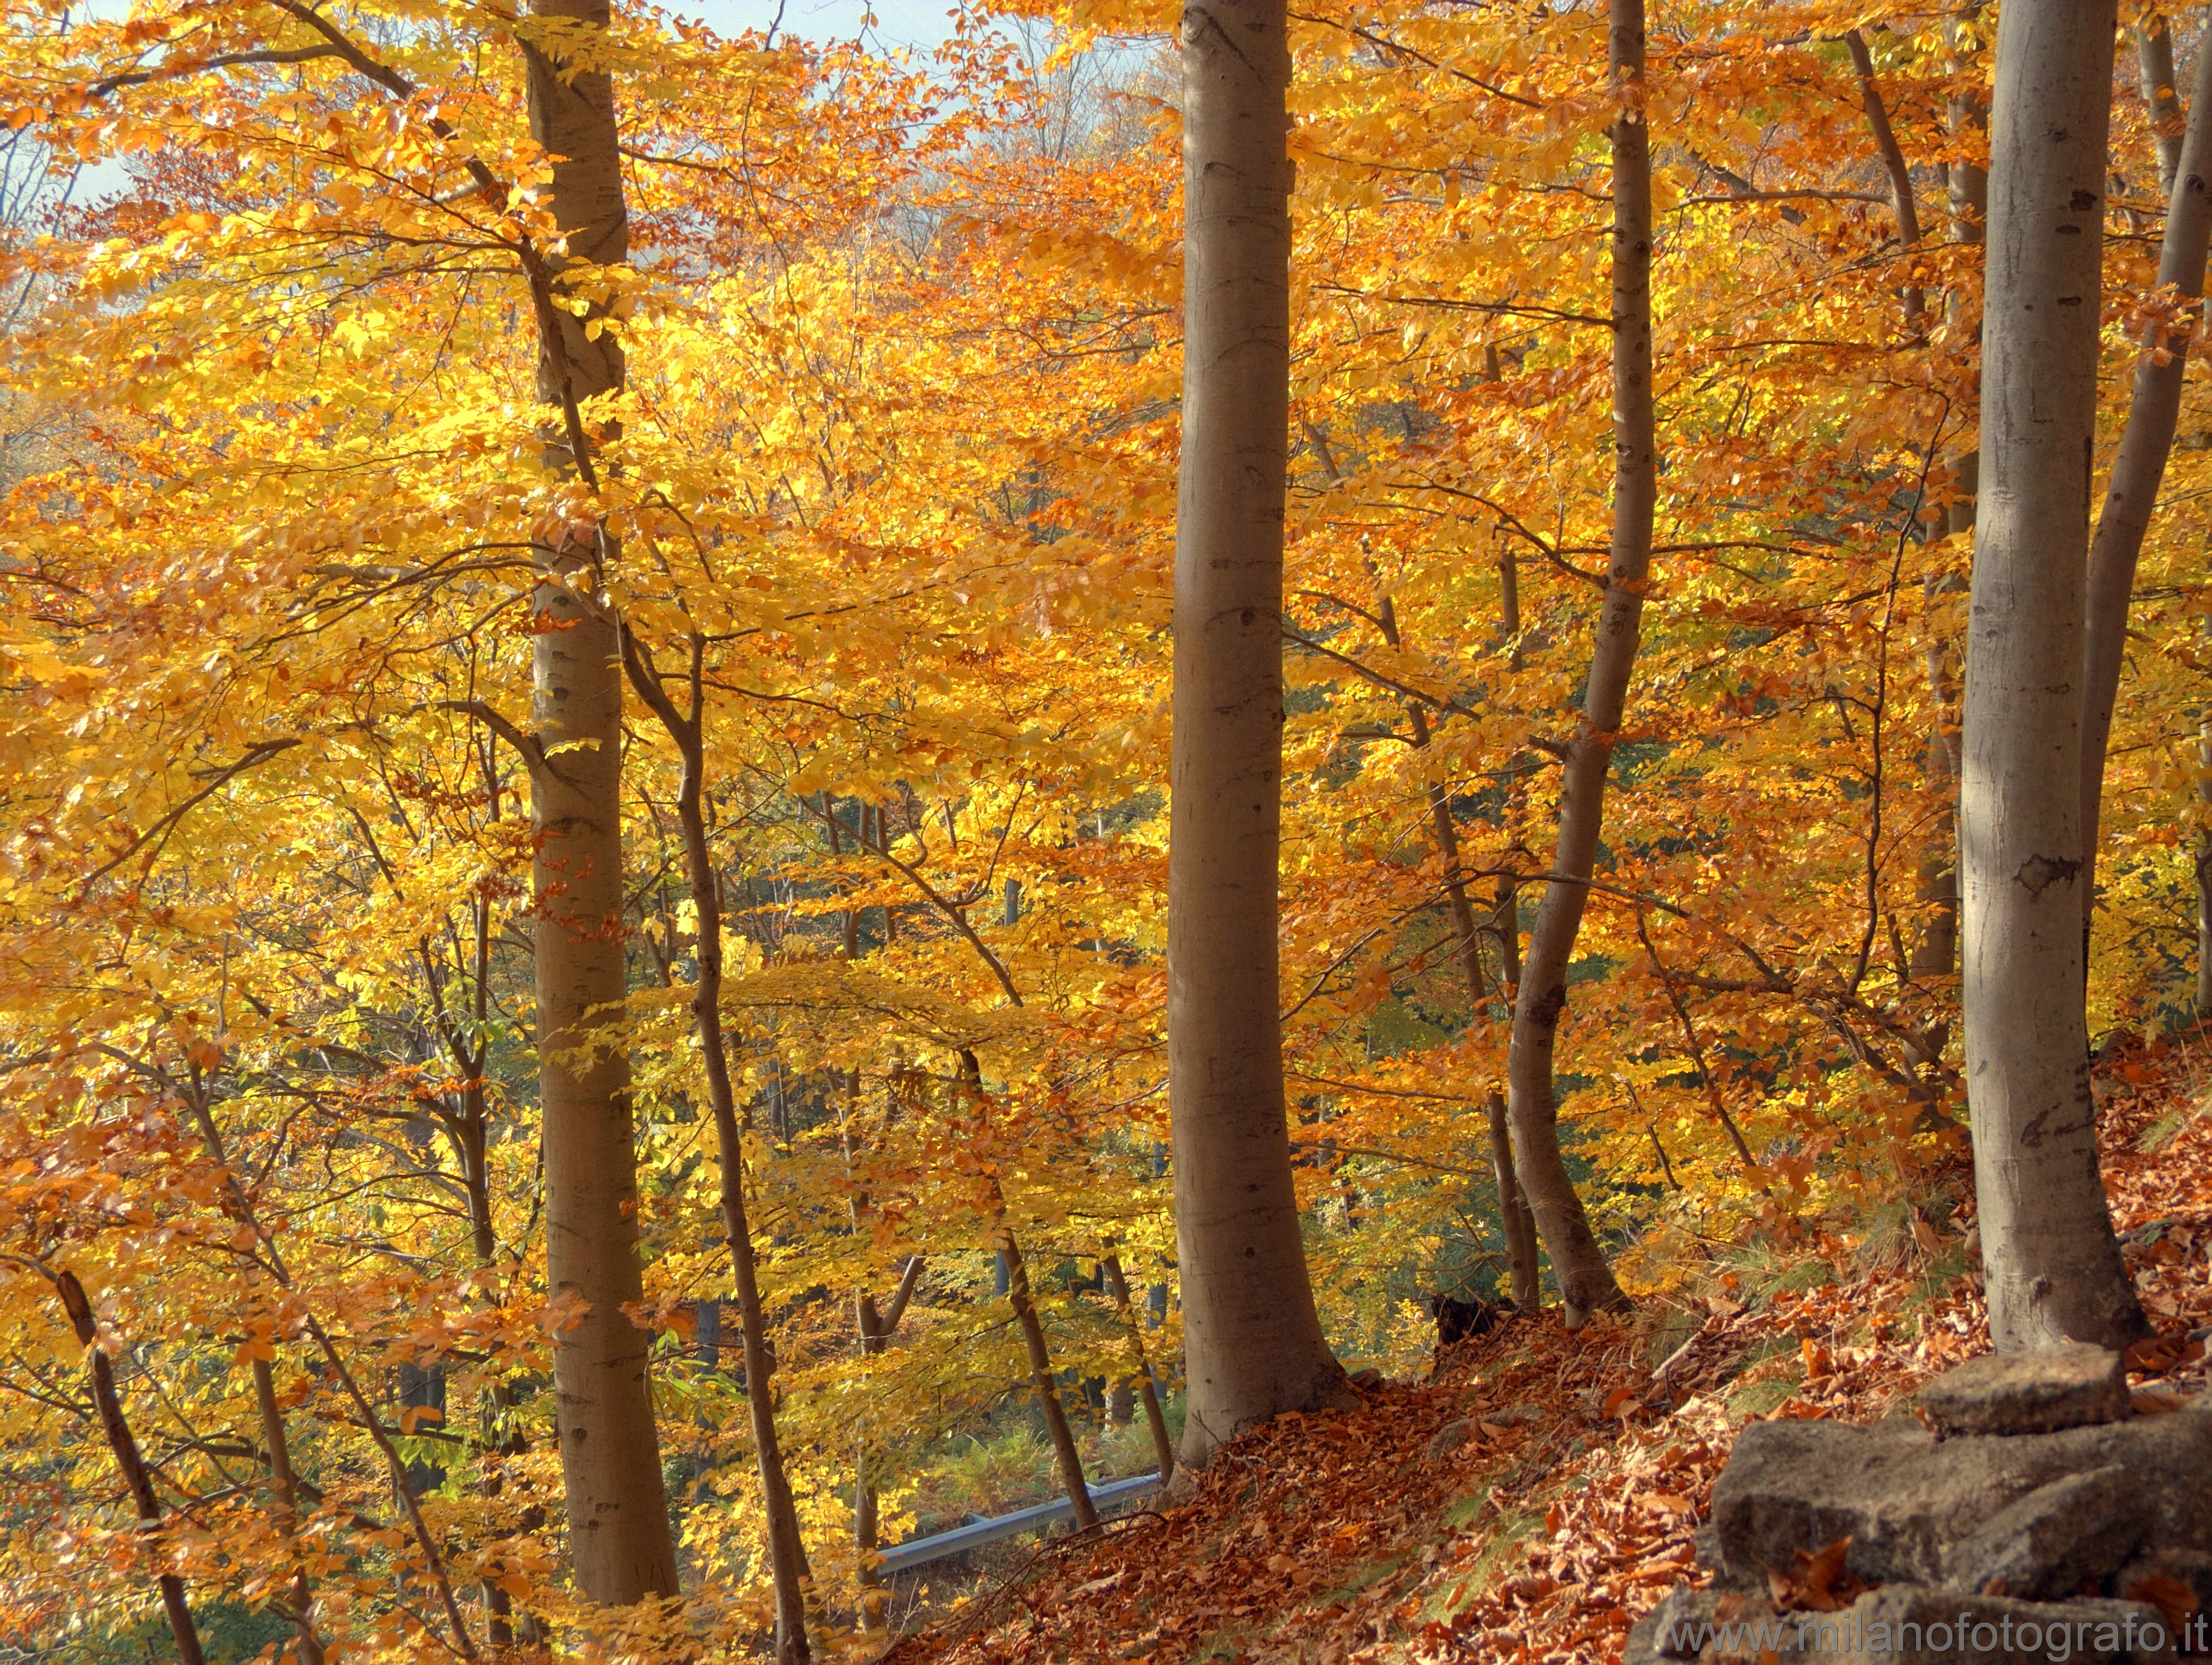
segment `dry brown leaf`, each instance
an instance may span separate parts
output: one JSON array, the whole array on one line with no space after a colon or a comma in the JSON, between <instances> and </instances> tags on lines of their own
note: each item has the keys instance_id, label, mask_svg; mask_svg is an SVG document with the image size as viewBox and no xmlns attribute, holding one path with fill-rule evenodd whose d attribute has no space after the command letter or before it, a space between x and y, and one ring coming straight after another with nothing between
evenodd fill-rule
<instances>
[{"instance_id":1,"label":"dry brown leaf","mask_svg":"<svg viewBox=\"0 0 2212 1665\"><path fill-rule=\"evenodd\" d=\"M2158 1389L2139 1389L2130 1394L2131 1403L2138 1414L2158 1414L2176 1413L2185 1409L2190 1402L2188 1396Z\"/></svg>"},{"instance_id":2,"label":"dry brown leaf","mask_svg":"<svg viewBox=\"0 0 2212 1665\"><path fill-rule=\"evenodd\" d=\"M2159 1608L2173 1635L2184 1633L2199 1606L2195 1592L2189 1585L2167 1575L2160 1574L2130 1583L2124 1592L2128 1599L2147 1602Z\"/></svg>"}]
</instances>

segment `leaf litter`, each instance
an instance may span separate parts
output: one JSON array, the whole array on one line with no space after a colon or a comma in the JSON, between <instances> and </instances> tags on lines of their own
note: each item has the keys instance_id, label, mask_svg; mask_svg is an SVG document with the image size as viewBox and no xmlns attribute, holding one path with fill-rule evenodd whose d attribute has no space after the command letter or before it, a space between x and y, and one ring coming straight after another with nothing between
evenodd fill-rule
<instances>
[{"instance_id":1,"label":"leaf litter","mask_svg":"<svg viewBox=\"0 0 2212 1665\"><path fill-rule=\"evenodd\" d=\"M1729 1399L1767 1383L1780 1399L1765 1416L1866 1422L1905 1414L1920 1383L1989 1347L1979 1277L1970 1270L1931 1288L1925 1270L1890 1270L1746 1299L1723 1287L1687 1309L1697 1328L1654 1370L1649 1323L1597 1320L1571 1334L1555 1310L1450 1348L1431 1380L1361 1389L1357 1409L1286 1415L1222 1449L1187 1501L1111 1523L1097 1539L1051 1544L1012 1577L878 1656L884 1665L1043 1665L1096 1661L1126 1665L1457 1665L1457 1662L1617 1662L1629 1626L1675 1583L1708 1582L1694 1565L1693 1534L1708 1517L1711 1489L1746 1415ZM2129 1266L2158 1334L2128 1354L2138 1411L2174 1409L2203 1385L2212 1317L2212 1117L2197 1113L2208 1062L2202 1036L2129 1044L2099 1066L2105 1180ZM1770 1573L1773 1596L1784 1607L1830 1611L1857 1595L1838 1543ZM1954 1246L1915 1215L1912 1235L1923 1257Z\"/></svg>"}]
</instances>

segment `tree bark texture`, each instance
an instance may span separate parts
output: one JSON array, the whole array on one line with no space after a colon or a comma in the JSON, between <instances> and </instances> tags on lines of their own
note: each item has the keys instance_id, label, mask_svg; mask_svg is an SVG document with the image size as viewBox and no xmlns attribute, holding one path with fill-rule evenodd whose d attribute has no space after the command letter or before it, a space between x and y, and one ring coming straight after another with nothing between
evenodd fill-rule
<instances>
[{"instance_id":1,"label":"tree bark texture","mask_svg":"<svg viewBox=\"0 0 2212 1665\"><path fill-rule=\"evenodd\" d=\"M1060 1398L1046 1340L1034 1305L1024 1260L1012 1235L1000 1226L1000 1237L1009 1277L1008 1298L1024 1341L1040 1409L1044 1418L1063 1484L1079 1527L1085 1530L1097 1527L1100 1519L1092 1503L1076 1444Z\"/></svg>"},{"instance_id":2,"label":"tree bark texture","mask_svg":"<svg viewBox=\"0 0 2212 1665\"><path fill-rule=\"evenodd\" d=\"M284 1419L276 1393L272 1362L256 1357L250 1365L256 1403L267 1449L274 1514L280 1535L296 1564L300 1558L298 1492ZM327 1652L313 1622L314 1596L305 1567L295 1566L289 1606L301 1665L324 1665Z\"/></svg>"},{"instance_id":3,"label":"tree bark texture","mask_svg":"<svg viewBox=\"0 0 2212 1665\"><path fill-rule=\"evenodd\" d=\"M1565 978L1579 931L1600 838L1606 781L1634 660L1652 547L1657 481L1652 382L1650 159L1641 98L1645 58L1644 0L1612 0L1607 56L1613 82L1633 97L1611 126L1613 208L1612 294L1615 474L1612 550L1580 723L1562 772L1557 851L1526 950L1509 1053L1509 1099L1519 1178L1550 1256L1571 1326L1579 1326L1592 1311L1627 1304L1592 1232L1567 1171L1559 1141L1553 1068L1557 1030L1567 1001Z\"/></svg>"},{"instance_id":4,"label":"tree bark texture","mask_svg":"<svg viewBox=\"0 0 2212 1665\"><path fill-rule=\"evenodd\" d=\"M620 678L617 627L601 596L599 539L539 548L540 582L532 599L541 626L533 652L533 732L542 754L532 772L534 962L549 1281L555 1297L578 1300L580 1321L555 1338L556 1413L574 1574L587 1597L616 1606L677 1592L677 1571L648 1382L648 1335L623 1310L642 1298L635 1218L637 1194L627 1058L604 1039L624 1001ZM564 66L526 46L531 133L554 156L551 204L567 251L549 263L555 275L577 260L610 265L627 258L626 220L611 78L602 71ZM592 458L575 453L577 403L622 386L624 363L613 332L586 338L583 318L540 305L539 396L559 410L566 466L592 475ZM532 15L607 27L607 0L532 0Z\"/></svg>"},{"instance_id":5,"label":"tree bark texture","mask_svg":"<svg viewBox=\"0 0 2212 1665\"><path fill-rule=\"evenodd\" d=\"M1284 0L1200 0L1183 13L1182 30L1185 179L1185 362L1175 586L1169 941L1169 1065L1188 1396L1182 1468L1200 1469L1220 1444L1286 1409L1315 1408L1347 1391L1319 1326L1303 1250L1280 1061L1278 875L1282 724L1282 566L1288 437L1290 164L1285 148L1290 61Z\"/></svg>"},{"instance_id":6,"label":"tree bark texture","mask_svg":"<svg viewBox=\"0 0 2212 1665\"><path fill-rule=\"evenodd\" d=\"M1173 1478L1175 1454L1123 1269L1117 1256L1109 1255L1102 1262L1102 1270L1108 1291L1115 1303L1117 1313L1129 1334L1138 1370L1128 1380L1133 1383L1141 1400L1164 1486Z\"/></svg>"},{"instance_id":7,"label":"tree bark texture","mask_svg":"<svg viewBox=\"0 0 2212 1665\"><path fill-rule=\"evenodd\" d=\"M74 1274L64 1270L55 1276L56 1287L76 1335L85 1348L94 1408L143 1528L150 1533L158 1530L164 1520L149 1474L122 1407L107 1354L99 1345L96 1323L82 1284ZM181 1577L164 1572L157 1579L164 1611L182 1665L204 1665L204 1656Z\"/></svg>"},{"instance_id":8,"label":"tree bark texture","mask_svg":"<svg viewBox=\"0 0 2212 1665\"><path fill-rule=\"evenodd\" d=\"M1878 84L1869 50L1860 30L1853 27L1844 38L1860 87L1863 107L1891 191L1901 254L1908 257L1920 240L1920 227L1909 167L1897 138ZM1902 288L1902 299L1908 324L1918 328L1925 308L1924 291L1920 285L1908 282Z\"/></svg>"},{"instance_id":9,"label":"tree bark texture","mask_svg":"<svg viewBox=\"0 0 2212 1665\"><path fill-rule=\"evenodd\" d=\"M2185 124L2178 94L2170 27L2163 17L2153 16L2135 30L2142 94L2151 117L2153 136L2158 158L2160 195L2171 199L2181 164Z\"/></svg>"},{"instance_id":10,"label":"tree bark texture","mask_svg":"<svg viewBox=\"0 0 2212 1665\"><path fill-rule=\"evenodd\" d=\"M2124 1345L2146 1329L2119 1255L2099 1174L2083 1006L2081 781L2083 603L2094 429L2102 225L2116 6L2113 0L2008 0L2000 16L1993 109L1980 434L1982 466L1968 640L1960 819L1966 1067L1990 1333L2000 1351L2027 1350L2064 1339Z\"/></svg>"},{"instance_id":11,"label":"tree bark texture","mask_svg":"<svg viewBox=\"0 0 2212 1665\"><path fill-rule=\"evenodd\" d=\"M2172 446L2182 396L2188 346L2196 308L2165 327L2148 326L2136 366L2125 427L2091 544L2087 584L2081 751L2081 808L2084 863L2081 892L2085 936L2094 908L2105 766L2124 655L2135 573ZM2203 296L2212 215L2212 51L2199 51L2185 126L2169 193L2157 282L2191 303ZM2172 100L2170 40L2165 50L2166 99Z\"/></svg>"}]
</instances>

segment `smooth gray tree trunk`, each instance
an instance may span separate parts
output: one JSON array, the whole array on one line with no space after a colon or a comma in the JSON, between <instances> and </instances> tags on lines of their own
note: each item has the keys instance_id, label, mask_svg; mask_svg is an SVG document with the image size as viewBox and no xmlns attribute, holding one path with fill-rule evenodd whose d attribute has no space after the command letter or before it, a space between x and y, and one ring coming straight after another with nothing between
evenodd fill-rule
<instances>
[{"instance_id":1,"label":"smooth gray tree trunk","mask_svg":"<svg viewBox=\"0 0 2212 1665\"><path fill-rule=\"evenodd\" d=\"M1287 457L1291 164L1285 153L1290 60L1284 0L1198 0L1183 12L1181 32L1185 176L1185 370L1175 582L1168 993L1170 1087L1188 1400L1179 1474L1202 1469L1220 1444L1285 1410L1311 1408L1349 1392L1318 1323L1304 1253L1289 1144L1280 1050L1278 878L1282 725L1282 570Z\"/></svg>"},{"instance_id":2,"label":"smooth gray tree trunk","mask_svg":"<svg viewBox=\"0 0 2212 1665\"><path fill-rule=\"evenodd\" d=\"M2126 1344L2146 1330L2119 1253L2100 1178L2082 999L2081 755L2084 589L2094 436L2103 221L2116 0L2008 0L2001 12L1993 106L1981 416L1981 475L1968 641L1960 820L1966 1066L1991 1339L2001 1351L2029 1350L2063 1340Z\"/></svg>"},{"instance_id":3,"label":"smooth gray tree trunk","mask_svg":"<svg viewBox=\"0 0 2212 1665\"><path fill-rule=\"evenodd\" d=\"M1565 1166L1559 1141L1553 1063L1558 1027L1567 1001L1565 979L1578 935L1601 834L1605 788L1635 657L1653 540L1657 481L1652 379L1650 160L1648 126L1638 112L1625 113L1612 124L1614 493L1612 549L1581 718L1563 771L1556 854L1525 954L1509 1051L1509 1102L1519 1180L1552 1262L1571 1328L1596 1311L1628 1305L1590 1228ZM1612 0L1608 33L1608 64L1615 83L1640 82L1645 71L1644 0Z\"/></svg>"},{"instance_id":4,"label":"smooth gray tree trunk","mask_svg":"<svg viewBox=\"0 0 2212 1665\"><path fill-rule=\"evenodd\" d=\"M554 628L535 638L532 729L541 755L532 772L534 961L549 1283L554 1296L580 1302L580 1322L555 1338L556 1414L574 1575L591 1600L619 1606L677 1592L678 1576L648 1379L649 1335L623 1310L643 1298L635 1219L637 1189L627 1060L617 1038L625 988L621 798L622 699L617 626L600 596L604 538L538 549L542 575L532 606ZM612 84L606 73L555 64L532 47L527 53L530 130L554 156L551 206L571 260L613 264L627 258L627 226ZM540 306L539 393L560 414L560 439L573 453L577 403L623 384L623 361L613 333L587 337L581 318ZM607 27L608 0L532 0L532 15ZM570 454L566 464L589 472L592 459Z\"/></svg>"},{"instance_id":5,"label":"smooth gray tree trunk","mask_svg":"<svg viewBox=\"0 0 2212 1665\"><path fill-rule=\"evenodd\" d=\"M2136 571L2172 445L2180 407L2192 315L2172 330L2146 330L2134 378L2128 416L2089 553L2083 685L2081 810L2085 857L2081 891L2086 939L2094 909L2104 772L2121 671ZM2172 176L2157 282L2191 301L2203 296L2212 215L2212 51L2199 51L2185 131ZM2162 53L2166 105L2172 102L2170 41ZM2157 70L2146 37L2144 53L2147 82ZM2154 98L2154 82L2145 86L2146 98Z\"/></svg>"},{"instance_id":6,"label":"smooth gray tree trunk","mask_svg":"<svg viewBox=\"0 0 2212 1665\"><path fill-rule=\"evenodd\" d=\"M2185 125L2178 94L2170 27L2165 18L2154 16L2136 30L2139 76L2142 96L2151 115L2153 136L2158 159L2160 196L2171 198L2180 166Z\"/></svg>"}]
</instances>

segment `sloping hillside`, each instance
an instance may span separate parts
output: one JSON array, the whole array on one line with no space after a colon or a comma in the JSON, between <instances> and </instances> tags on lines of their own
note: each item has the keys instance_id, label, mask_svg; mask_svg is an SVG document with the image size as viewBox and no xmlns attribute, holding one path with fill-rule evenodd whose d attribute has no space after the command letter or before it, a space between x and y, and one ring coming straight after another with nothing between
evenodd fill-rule
<instances>
[{"instance_id":1,"label":"sloping hillside","mask_svg":"<svg viewBox=\"0 0 2212 1665\"><path fill-rule=\"evenodd\" d=\"M1804 1246L1759 1256L1755 1278L1741 1258L1717 1253L1706 1287L1684 1302L1569 1335L1555 1317L1512 1323L1456 1351L1431 1382L1377 1385L1356 1412L1286 1418L1231 1446L1206 1473L1192 1502L1114 1524L1103 1541L1048 1547L1019 1572L886 1656L899 1665L1241 1660L1280 1665L1616 1658L1630 1622L1691 1570L1692 1537L1736 1430L1753 1415L1870 1420L1904 1413L1921 1381L1988 1347L1969 1241L1920 1223L1893 1268L1844 1276L1844 1239L1807 1230ZM2200 1106L2212 1059L2201 1036L2124 1050L2100 1069L2108 1190L2142 1298L2162 1333L2132 1356L2142 1408L2202 1385L2205 1329L2212 1324L2212 1119Z\"/></svg>"}]
</instances>

